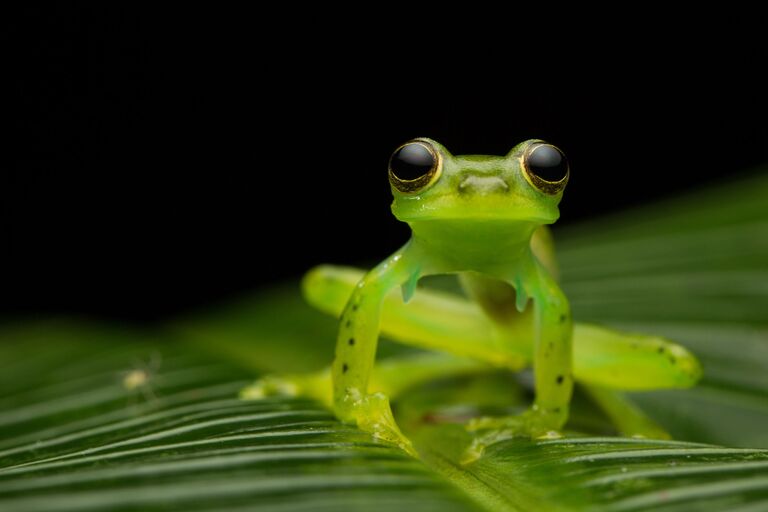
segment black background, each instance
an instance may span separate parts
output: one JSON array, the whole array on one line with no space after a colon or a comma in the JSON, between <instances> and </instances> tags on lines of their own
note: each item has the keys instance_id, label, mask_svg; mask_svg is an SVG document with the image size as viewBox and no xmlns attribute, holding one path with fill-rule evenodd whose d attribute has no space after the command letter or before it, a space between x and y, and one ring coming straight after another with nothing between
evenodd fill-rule
<instances>
[{"instance_id":1,"label":"black background","mask_svg":"<svg viewBox=\"0 0 768 512\"><path fill-rule=\"evenodd\" d=\"M317 262L366 263L382 257L406 241L409 231L390 216L386 163L392 149L414 136L430 136L454 153L503 154L525 138L543 138L561 146L571 161L572 177L561 208L564 224L741 175L768 161L764 70L766 62L763 47L731 40L727 49L717 36L698 41L672 31L676 41L650 48L650 33L657 41L661 27L645 27L634 41L616 42L621 26L590 48L571 48L577 38L565 38L548 50L505 26L480 27L485 36L467 36L462 16L438 27L404 17L357 14L351 23L304 10L279 14L219 7L80 7L59 3L4 18L5 47L12 51L6 63L5 126L14 134L5 138L0 189L0 302L4 318L55 313L74 313L119 320L156 321L296 276Z\"/></svg>"}]
</instances>

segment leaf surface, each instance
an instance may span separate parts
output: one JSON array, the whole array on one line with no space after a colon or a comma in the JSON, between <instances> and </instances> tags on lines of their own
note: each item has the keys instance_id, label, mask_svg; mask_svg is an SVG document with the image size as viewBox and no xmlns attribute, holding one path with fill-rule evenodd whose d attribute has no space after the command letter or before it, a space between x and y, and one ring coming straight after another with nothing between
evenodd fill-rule
<instances>
[{"instance_id":1,"label":"leaf surface","mask_svg":"<svg viewBox=\"0 0 768 512\"><path fill-rule=\"evenodd\" d=\"M0 509L9 511L164 510L234 511L455 510L755 511L768 509L768 288L768 177L762 175L732 185L702 190L668 202L556 232L564 285L577 319L667 336L689 347L704 363L704 381L693 390L637 393L631 398L673 434L675 442L611 437L611 427L582 394L577 394L568 438L543 441L509 440L492 445L481 459L467 466L457 462L470 437L459 425L424 420L438 412L462 416L470 406L502 410L518 407L528 399L525 374L518 378L498 373L417 387L398 403L398 417L416 442L421 457L414 459L336 420L316 402L299 399L238 400L237 392L260 373L310 371L326 365L332 357L335 322L303 305L296 284L264 292L223 307L187 318L152 333L66 320L3 327L0 333ZM384 342L380 358L410 349Z\"/></svg>"}]
</instances>

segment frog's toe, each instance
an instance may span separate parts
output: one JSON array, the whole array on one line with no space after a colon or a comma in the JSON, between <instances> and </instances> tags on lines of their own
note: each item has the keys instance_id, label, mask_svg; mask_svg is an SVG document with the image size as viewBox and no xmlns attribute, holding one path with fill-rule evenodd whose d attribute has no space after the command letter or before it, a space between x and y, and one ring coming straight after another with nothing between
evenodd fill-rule
<instances>
[{"instance_id":1,"label":"frog's toe","mask_svg":"<svg viewBox=\"0 0 768 512\"><path fill-rule=\"evenodd\" d=\"M465 450L461 458L461 464L468 464L480 458L488 446L506 440L515 438L538 439L552 439L562 437L561 432L544 419L536 411L530 410L520 415L505 417L482 417L471 420L466 426L466 430L474 435L472 442Z\"/></svg>"},{"instance_id":2,"label":"frog's toe","mask_svg":"<svg viewBox=\"0 0 768 512\"><path fill-rule=\"evenodd\" d=\"M382 393L374 393L364 397L355 403L353 415L359 428L369 433L378 439L397 446L411 455L416 457L416 453L411 442L400 430L392 413L388 397Z\"/></svg>"},{"instance_id":3,"label":"frog's toe","mask_svg":"<svg viewBox=\"0 0 768 512\"><path fill-rule=\"evenodd\" d=\"M292 378L269 375L259 379L252 384L243 388L239 394L240 398L244 400L259 400L271 396L297 396L300 390L298 385Z\"/></svg>"}]
</instances>

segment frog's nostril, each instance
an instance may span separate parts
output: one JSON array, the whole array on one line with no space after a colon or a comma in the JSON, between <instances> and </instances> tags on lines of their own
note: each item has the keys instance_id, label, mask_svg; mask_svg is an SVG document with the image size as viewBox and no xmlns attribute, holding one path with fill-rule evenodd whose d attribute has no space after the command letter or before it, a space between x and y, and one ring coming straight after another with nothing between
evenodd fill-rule
<instances>
[{"instance_id":1,"label":"frog's nostril","mask_svg":"<svg viewBox=\"0 0 768 512\"><path fill-rule=\"evenodd\" d=\"M497 192L501 193L509 191L509 186L501 177L495 176L483 176L469 175L460 182L458 189L460 193L492 193Z\"/></svg>"}]
</instances>

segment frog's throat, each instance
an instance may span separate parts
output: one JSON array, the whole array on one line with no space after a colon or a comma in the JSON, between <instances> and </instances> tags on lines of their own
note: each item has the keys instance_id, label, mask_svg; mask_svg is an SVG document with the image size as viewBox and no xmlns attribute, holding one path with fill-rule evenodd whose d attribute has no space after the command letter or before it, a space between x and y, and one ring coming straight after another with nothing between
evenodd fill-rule
<instances>
[{"instance_id":1,"label":"frog's throat","mask_svg":"<svg viewBox=\"0 0 768 512\"><path fill-rule=\"evenodd\" d=\"M413 235L412 243L431 258L438 257L447 265L458 270L472 270L483 271L491 269L502 272L514 262L521 262L531 255L531 239L535 230L539 227L539 223L529 221L489 220L481 221L428 220L409 222Z\"/></svg>"}]
</instances>

